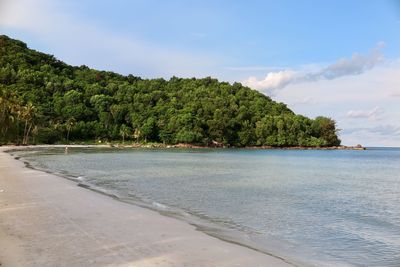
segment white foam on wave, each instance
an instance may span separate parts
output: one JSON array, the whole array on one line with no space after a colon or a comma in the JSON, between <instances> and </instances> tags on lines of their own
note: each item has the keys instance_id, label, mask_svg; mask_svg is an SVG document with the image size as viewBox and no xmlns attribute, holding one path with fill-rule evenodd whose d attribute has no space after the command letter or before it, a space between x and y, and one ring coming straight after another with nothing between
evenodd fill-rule
<instances>
[{"instance_id":1,"label":"white foam on wave","mask_svg":"<svg viewBox=\"0 0 400 267\"><path fill-rule=\"evenodd\" d=\"M152 202L152 205L155 206L155 207L161 209L166 210L169 208L167 206L157 202Z\"/></svg>"}]
</instances>

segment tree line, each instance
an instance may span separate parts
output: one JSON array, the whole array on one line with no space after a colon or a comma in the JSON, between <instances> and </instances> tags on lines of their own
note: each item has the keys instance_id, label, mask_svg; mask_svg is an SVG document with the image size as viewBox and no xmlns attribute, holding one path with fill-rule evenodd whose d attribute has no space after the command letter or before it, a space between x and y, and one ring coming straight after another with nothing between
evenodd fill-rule
<instances>
[{"instance_id":1,"label":"tree line","mask_svg":"<svg viewBox=\"0 0 400 267\"><path fill-rule=\"evenodd\" d=\"M210 77L199 79L194 78L144 79L131 75L124 76L113 72L93 70L86 66L75 67L68 65L52 56L29 49L25 43L2 35L0 39L0 142L24 144L98 140L111 141L161 142L167 144L187 143L191 144L208 145L214 143L233 146L332 146L340 144L334 120L324 117L312 119L293 113L285 104L276 102L266 95L237 83L220 82Z\"/></svg>"}]
</instances>

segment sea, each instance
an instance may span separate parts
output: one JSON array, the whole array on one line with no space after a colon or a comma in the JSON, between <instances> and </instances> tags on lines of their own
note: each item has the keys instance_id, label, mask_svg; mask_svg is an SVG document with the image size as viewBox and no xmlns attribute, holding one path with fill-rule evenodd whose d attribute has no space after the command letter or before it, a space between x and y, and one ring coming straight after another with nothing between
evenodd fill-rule
<instances>
[{"instance_id":1,"label":"sea","mask_svg":"<svg viewBox=\"0 0 400 267\"><path fill-rule=\"evenodd\" d=\"M218 238L283 258L297 266L400 266L400 148L369 148L365 150L269 150L247 149L160 149L76 148L70 147L67 154L63 148L39 148L12 152L30 167L50 172L75 181L78 185L110 196L119 200L155 210L163 215L176 217L196 226L201 231Z\"/></svg>"}]
</instances>

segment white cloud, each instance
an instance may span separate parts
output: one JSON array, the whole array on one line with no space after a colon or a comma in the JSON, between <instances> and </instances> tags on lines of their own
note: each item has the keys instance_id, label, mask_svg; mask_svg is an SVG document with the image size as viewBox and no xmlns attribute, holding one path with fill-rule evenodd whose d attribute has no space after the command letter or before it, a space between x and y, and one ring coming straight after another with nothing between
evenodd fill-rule
<instances>
[{"instance_id":1,"label":"white cloud","mask_svg":"<svg viewBox=\"0 0 400 267\"><path fill-rule=\"evenodd\" d=\"M166 45L153 43L139 38L130 34L115 33L102 26L72 15L71 8L67 2L46 0L0 0L0 29L22 32L32 35L40 42L45 43L47 47L52 47L53 51L44 51L55 55L70 64L79 65L85 64L95 68L117 71L126 74L130 73L144 77L169 77L173 75L187 77L212 75L218 63L222 60L218 56L187 52Z\"/></svg>"},{"instance_id":2,"label":"white cloud","mask_svg":"<svg viewBox=\"0 0 400 267\"><path fill-rule=\"evenodd\" d=\"M358 119L363 118L361 119L377 120L381 119L381 116L383 112L381 108L377 106L372 109L368 111L360 110L351 110L347 112L346 117L349 118Z\"/></svg>"},{"instance_id":3,"label":"white cloud","mask_svg":"<svg viewBox=\"0 0 400 267\"><path fill-rule=\"evenodd\" d=\"M400 136L400 126L392 125L380 125L367 130L373 133L378 133L382 135L388 135L386 136L397 135L399 138Z\"/></svg>"},{"instance_id":4,"label":"white cloud","mask_svg":"<svg viewBox=\"0 0 400 267\"><path fill-rule=\"evenodd\" d=\"M282 88L291 83L297 78L297 74L295 71L289 70L282 70L284 71L272 72L268 73L266 77L265 78L260 80L253 76L248 78L247 80L243 82L246 85L254 89L262 91L265 90L270 90L270 91Z\"/></svg>"},{"instance_id":5,"label":"white cloud","mask_svg":"<svg viewBox=\"0 0 400 267\"><path fill-rule=\"evenodd\" d=\"M274 90L281 89L291 84L321 80L326 79L334 79L345 76L356 75L362 74L366 71L371 69L384 60L384 57L380 49L384 47L384 42L380 42L368 55L363 55L355 52L350 58L343 58L325 67L318 67L314 64L308 65L298 70L287 69L268 73L265 78L258 79L253 76L243 81L243 84L255 89L265 92L269 94L273 94Z\"/></svg>"},{"instance_id":6,"label":"white cloud","mask_svg":"<svg viewBox=\"0 0 400 267\"><path fill-rule=\"evenodd\" d=\"M59 8L55 0L54 2L47 0L38 0L34 1L30 0L2 0L2 4L0 16L0 26L7 28L27 30L27 32L40 35L45 36L51 33L55 33L57 29L66 29L70 22L71 27L76 27L74 21L69 21L67 16L57 10ZM61 32L57 35L69 33L67 32Z\"/></svg>"},{"instance_id":7,"label":"white cloud","mask_svg":"<svg viewBox=\"0 0 400 267\"><path fill-rule=\"evenodd\" d=\"M355 144L360 141L360 136L363 136L362 141L364 145L369 146L400 146L400 126L392 124L381 124L371 127L365 127L347 128L341 131L344 136L345 136L347 141L351 144Z\"/></svg>"},{"instance_id":8,"label":"white cloud","mask_svg":"<svg viewBox=\"0 0 400 267\"><path fill-rule=\"evenodd\" d=\"M393 125L393 127L400 127L399 119L400 113L399 98L394 96L396 92L399 92L400 60L387 59L384 63L380 64L369 71L356 75L345 76L335 79L323 79L316 81L307 81L300 83L292 83L288 85L280 90L275 91L275 99L288 104L288 105L294 112L311 117L315 117L319 115L331 117L336 120L338 124L338 128L343 129L340 134L344 145L354 145L360 143L364 145L375 146L391 146L400 145L400 137L393 131L384 136L376 131L368 131L364 128L373 128L377 129L383 125ZM313 104L300 104L301 100L305 100L310 97L313 101ZM347 130L356 128L364 129L363 131L351 132Z\"/></svg>"},{"instance_id":9,"label":"white cloud","mask_svg":"<svg viewBox=\"0 0 400 267\"><path fill-rule=\"evenodd\" d=\"M347 144L357 144L361 142L364 146L400 146L400 126L393 125L389 124L384 124L368 128L366 127L353 128L349 128L342 130L342 135L346 138ZM362 136L362 139L359 137Z\"/></svg>"},{"instance_id":10,"label":"white cloud","mask_svg":"<svg viewBox=\"0 0 400 267\"><path fill-rule=\"evenodd\" d=\"M377 133L381 135L391 135L395 134L396 135L400 135L400 126L393 125L387 124L383 124L385 125L379 125L374 127L368 128L351 128L346 130L346 132L350 133L359 132L364 132Z\"/></svg>"},{"instance_id":11,"label":"white cloud","mask_svg":"<svg viewBox=\"0 0 400 267\"><path fill-rule=\"evenodd\" d=\"M320 73L312 74L311 79L315 78L316 79L321 78L332 79L344 76L351 75L357 75L371 69L379 63L383 61L384 57L380 49L384 47L384 43L380 42L371 52L369 55L363 55L358 53L354 53L350 59L343 58L323 69Z\"/></svg>"}]
</instances>

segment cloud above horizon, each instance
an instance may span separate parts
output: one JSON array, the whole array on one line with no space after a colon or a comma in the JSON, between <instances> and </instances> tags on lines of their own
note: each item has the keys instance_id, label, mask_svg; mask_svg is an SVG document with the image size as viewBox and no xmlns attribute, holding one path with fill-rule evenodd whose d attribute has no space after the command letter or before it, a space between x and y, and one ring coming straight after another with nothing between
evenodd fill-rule
<instances>
[{"instance_id":1,"label":"cloud above horizon","mask_svg":"<svg viewBox=\"0 0 400 267\"><path fill-rule=\"evenodd\" d=\"M346 136L347 140L351 140L352 143L355 144L360 140L359 136L363 136L363 140L367 146L399 146L400 142L400 126L391 124L382 124L377 126L369 127L363 127L347 128L342 130L342 134ZM378 144L376 141L377 137L380 141Z\"/></svg>"},{"instance_id":2,"label":"cloud above horizon","mask_svg":"<svg viewBox=\"0 0 400 267\"><path fill-rule=\"evenodd\" d=\"M113 32L104 27L84 18L79 17L74 14L73 9L68 3L58 1L42 0L31 1L27 0L2 0L0 8L0 27L15 30L21 30L37 37L42 42L50 43L57 50L43 51L53 54L70 64L77 65L86 65L91 62L90 67L115 71L125 74L133 74L148 78L177 76L192 77L201 74L205 76L210 75L210 70L214 68L221 59L215 55L209 55L182 50L149 41L133 34L126 34Z\"/></svg>"},{"instance_id":3,"label":"cloud above horizon","mask_svg":"<svg viewBox=\"0 0 400 267\"><path fill-rule=\"evenodd\" d=\"M381 108L377 106L373 108L373 109L365 111L363 110L351 110L347 112L346 116L347 118L358 119L366 119L364 118L371 120L380 120L383 112Z\"/></svg>"},{"instance_id":4,"label":"cloud above horizon","mask_svg":"<svg viewBox=\"0 0 400 267\"><path fill-rule=\"evenodd\" d=\"M338 124L338 128L343 129L340 133L343 144L348 145L354 145L359 143L369 146L400 146L400 132L392 129L400 129L400 124L398 118L400 118L399 100L397 92L399 92L400 63L400 59L388 59L383 63L378 65L373 68L358 75L348 75L338 79L322 79L315 81L307 81L300 83L292 83L279 90L276 90L274 98L285 103L295 112L311 117L315 117L321 115L330 117L336 120ZM356 132L350 129L358 129ZM391 128L386 126L391 124Z\"/></svg>"},{"instance_id":5,"label":"cloud above horizon","mask_svg":"<svg viewBox=\"0 0 400 267\"><path fill-rule=\"evenodd\" d=\"M289 69L274 72L270 72L263 78L259 79L253 75L243 82L245 85L268 94L274 94L275 90L281 89L291 84L316 81L325 79L326 80L331 80L345 76L358 75L364 73L364 72L373 68L378 64L384 61L384 56L381 50L385 45L384 42L379 42L375 48L373 48L369 54L363 55L359 53L355 53L349 58L342 58L331 64L325 67L314 66L312 70L308 70L306 66L297 70Z\"/></svg>"}]
</instances>

